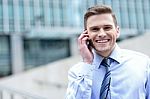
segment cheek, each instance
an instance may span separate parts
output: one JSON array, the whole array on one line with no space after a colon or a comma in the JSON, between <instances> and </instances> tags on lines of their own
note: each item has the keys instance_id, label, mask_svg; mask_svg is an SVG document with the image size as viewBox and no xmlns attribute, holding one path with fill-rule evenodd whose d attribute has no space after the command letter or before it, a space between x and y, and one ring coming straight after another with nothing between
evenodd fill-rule
<instances>
[{"instance_id":1,"label":"cheek","mask_svg":"<svg viewBox=\"0 0 150 99\"><path fill-rule=\"evenodd\" d=\"M113 38L114 43L115 42L117 38L117 35L114 35Z\"/></svg>"},{"instance_id":2,"label":"cheek","mask_svg":"<svg viewBox=\"0 0 150 99\"><path fill-rule=\"evenodd\" d=\"M113 34L115 35L110 35L110 36L111 41L110 39L111 43L115 43L117 39L117 35Z\"/></svg>"},{"instance_id":3,"label":"cheek","mask_svg":"<svg viewBox=\"0 0 150 99\"><path fill-rule=\"evenodd\" d=\"M115 32L111 32L113 33L111 35L114 40L118 38L119 37L119 33Z\"/></svg>"},{"instance_id":4,"label":"cheek","mask_svg":"<svg viewBox=\"0 0 150 99\"><path fill-rule=\"evenodd\" d=\"M92 33L88 33L89 37L89 39L93 39L97 36Z\"/></svg>"}]
</instances>

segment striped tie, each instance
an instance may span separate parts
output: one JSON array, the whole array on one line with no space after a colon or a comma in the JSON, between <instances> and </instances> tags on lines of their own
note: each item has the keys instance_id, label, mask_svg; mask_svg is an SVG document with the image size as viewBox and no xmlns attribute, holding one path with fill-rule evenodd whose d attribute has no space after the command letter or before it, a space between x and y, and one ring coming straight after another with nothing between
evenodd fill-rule
<instances>
[{"instance_id":1,"label":"striped tie","mask_svg":"<svg viewBox=\"0 0 150 99\"><path fill-rule=\"evenodd\" d=\"M106 67L106 73L103 80L101 87L100 94L100 99L110 99L110 83L111 79L110 75L111 73L109 69L110 66L108 64L108 59L106 58L105 57L101 63L102 66Z\"/></svg>"}]
</instances>

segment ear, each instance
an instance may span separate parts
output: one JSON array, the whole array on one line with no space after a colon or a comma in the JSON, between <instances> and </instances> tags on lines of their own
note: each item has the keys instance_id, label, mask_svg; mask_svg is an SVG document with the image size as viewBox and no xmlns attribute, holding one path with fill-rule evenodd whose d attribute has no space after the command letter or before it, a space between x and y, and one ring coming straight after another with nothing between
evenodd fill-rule
<instances>
[{"instance_id":1,"label":"ear","mask_svg":"<svg viewBox=\"0 0 150 99\"><path fill-rule=\"evenodd\" d=\"M116 37L119 38L120 34L120 29L118 25L116 28Z\"/></svg>"}]
</instances>

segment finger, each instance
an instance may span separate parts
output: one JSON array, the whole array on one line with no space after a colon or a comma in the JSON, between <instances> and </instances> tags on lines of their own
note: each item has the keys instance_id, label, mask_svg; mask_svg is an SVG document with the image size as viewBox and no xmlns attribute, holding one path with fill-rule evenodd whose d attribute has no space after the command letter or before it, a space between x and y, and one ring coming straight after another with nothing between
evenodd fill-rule
<instances>
[{"instance_id":1,"label":"finger","mask_svg":"<svg viewBox=\"0 0 150 99\"><path fill-rule=\"evenodd\" d=\"M87 46L86 42L88 38L86 36L84 39L83 38L81 42L78 42L79 49L83 49L87 48Z\"/></svg>"},{"instance_id":2,"label":"finger","mask_svg":"<svg viewBox=\"0 0 150 99\"><path fill-rule=\"evenodd\" d=\"M81 40L85 37L89 37L88 32L87 34L87 29L85 32L84 30L82 34L81 32L81 34L78 39L78 40L83 41Z\"/></svg>"},{"instance_id":3,"label":"finger","mask_svg":"<svg viewBox=\"0 0 150 99\"><path fill-rule=\"evenodd\" d=\"M79 37L79 39L81 39L85 37L89 37L89 35L85 33L82 33Z\"/></svg>"},{"instance_id":4,"label":"finger","mask_svg":"<svg viewBox=\"0 0 150 99\"><path fill-rule=\"evenodd\" d=\"M85 37L81 40L81 44L86 44L86 43L89 38L90 37Z\"/></svg>"},{"instance_id":5,"label":"finger","mask_svg":"<svg viewBox=\"0 0 150 99\"><path fill-rule=\"evenodd\" d=\"M88 34L88 32L89 31L85 30L84 29L83 34Z\"/></svg>"},{"instance_id":6,"label":"finger","mask_svg":"<svg viewBox=\"0 0 150 99\"><path fill-rule=\"evenodd\" d=\"M83 44L81 43L85 43L85 41L90 37L86 34L83 34L83 33L79 36L78 41L78 43Z\"/></svg>"}]
</instances>

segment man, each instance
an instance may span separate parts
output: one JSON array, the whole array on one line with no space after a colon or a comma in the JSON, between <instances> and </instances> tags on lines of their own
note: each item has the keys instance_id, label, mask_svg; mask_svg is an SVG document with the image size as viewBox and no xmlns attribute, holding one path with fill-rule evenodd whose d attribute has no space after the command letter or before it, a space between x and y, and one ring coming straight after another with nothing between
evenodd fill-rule
<instances>
[{"instance_id":1,"label":"man","mask_svg":"<svg viewBox=\"0 0 150 99\"><path fill-rule=\"evenodd\" d=\"M138 52L127 50L119 48L117 44L116 45L116 40L119 36L119 26L117 25L117 21L115 16L111 8L105 5L98 5L90 8L88 10L85 14L84 19L84 21L85 31L79 36L78 41L79 50L83 60L84 61L80 62L71 68L69 71L68 77L69 81L67 90L66 99L150 99L150 60L147 56L142 54Z\"/></svg>"}]
</instances>

